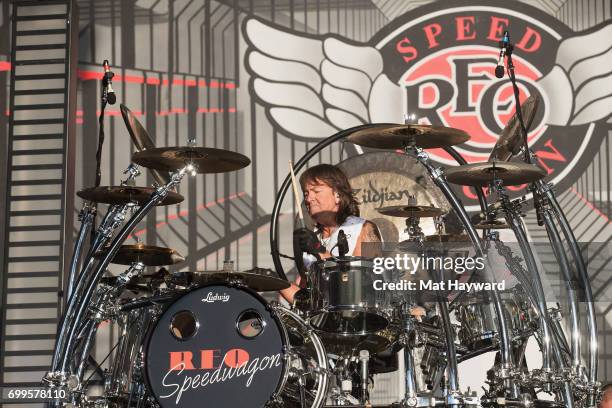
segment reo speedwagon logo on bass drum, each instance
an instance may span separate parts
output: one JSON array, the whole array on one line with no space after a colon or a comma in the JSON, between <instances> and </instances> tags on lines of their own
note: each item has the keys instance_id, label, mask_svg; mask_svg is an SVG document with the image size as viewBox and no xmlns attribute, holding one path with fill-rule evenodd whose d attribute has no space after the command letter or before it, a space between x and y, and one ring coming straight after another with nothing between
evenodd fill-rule
<instances>
[{"instance_id":1,"label":"reo speedwagon logo on bass drum","mask_svg":"<svg viewBox=\"0 0 612 408\"><path fill-rule=\"evenodd\" d=\"M539 10L523 3L489 2L435 2L413 10L389 23L367 43L359 43L331 34L318 36L294 32L253 18L245 20L242 30L249 46L245 58L246 68L251 76L249 84L252 97L264 106L268 117L276 128L289 137L300 140L319 139L350 127L368 123L403 123L405 114L414 114L420 123L459 128L467 132L472 139L456 148L469 163L486 161L502 130L515 111L512 88L508 79L497 79L494 74L499 52L498 44L504 31L508 30L515 45L513 56L521 102L531 95L538 95L542 102L529 133L529 144L538 156L538 164L548 172L548 179L564 189L571 185L591 161L609 127L608 121L612 113L612 25L608 22L581 33L575 33L561 22ZM457 165L442 149L429 150L431 158L444 166ZM476 197L471 187L463 187L462 198L467 205L476 205ZM527 193L526 185L507 188L518 196Z\"/></svg>"}]
</instances>

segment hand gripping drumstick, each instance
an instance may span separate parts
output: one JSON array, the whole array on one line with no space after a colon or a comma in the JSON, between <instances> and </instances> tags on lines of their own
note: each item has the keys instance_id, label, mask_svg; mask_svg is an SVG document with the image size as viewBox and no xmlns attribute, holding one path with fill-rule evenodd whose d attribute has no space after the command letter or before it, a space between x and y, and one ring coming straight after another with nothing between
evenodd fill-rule
<instances>
[{"instance_id":1,"label":"hand gripping drumstick","mask_svg":"<svg viewBox=\"0 0 612 408\"><path fill-rule=\"evenodd\" d=\"M302 210L301 206L301 202L297 186L297 183L294 172L292 162L293 161L289 160L289 166L291 177L293 189L294 194L297 206L299 216L300 220L300 227L304 228L305 224Z\"/></svg>"}]
</instances>

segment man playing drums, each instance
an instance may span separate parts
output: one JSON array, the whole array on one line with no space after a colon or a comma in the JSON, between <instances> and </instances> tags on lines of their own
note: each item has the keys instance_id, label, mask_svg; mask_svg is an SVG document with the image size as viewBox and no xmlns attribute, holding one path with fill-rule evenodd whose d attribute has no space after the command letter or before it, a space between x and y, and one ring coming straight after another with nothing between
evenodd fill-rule
<instances>
[{"instance_id":1,"label":"man playing drums","mask_svg":"<svg viewBox=\"0 0 612 408\"><path fill-rule=\"evenodd\" d=\"M303 227L294 232L294 244L296 258L303 256L303 265L307 268L317 260L317 256L323 259L340 255L339 250L345 244L344 255L372 257L380 255L380 246L376 244L381 242L381 236L375 224L359 217L359 206L346 176L337 166L321 164L310 168L303 173L300 178L300 183L304 196L305 204L309 214L316 224L315 233ZM299 275L297 279L289 288L281 291L281 295L291 303L296 292L300 289L301 279ZM342 235L346 236L346 242L343 243ZM365 243L375 243L374 245L361 245Z\"/></svg>"}]
</instances>

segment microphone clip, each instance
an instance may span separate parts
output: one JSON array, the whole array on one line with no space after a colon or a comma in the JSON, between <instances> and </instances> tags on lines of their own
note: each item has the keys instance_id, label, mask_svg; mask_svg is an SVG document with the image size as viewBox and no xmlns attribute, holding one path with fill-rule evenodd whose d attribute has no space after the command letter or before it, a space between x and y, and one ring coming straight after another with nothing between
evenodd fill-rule
<instances>
[{"instance_id":1,"label":"microphone clip","mask_svg":"<svg viewBox=\"0 0 612 408\"><path fill-rule=\"evenodd\" d=\"M104 60L103 64L104 74L102 78L102 100L103 104L107 103L111 105L116 104L116 96L114 91L112 87L112 80L115 75L110 69L110 66L108 60Z\"/></svg>"},{"instance_id":2,"label":"microphone clip","mask_svg":"<svg viewBox=\"0 0 612 408\"><path fill-rule=\"evenodd\" d=\"M510 39L508 31L505 31L501 41L499 41L500 54L499 56L498 63L495 69L495 76L500 79L503 78L505 69L504 66L504 60L512 55L513 50L513 46L510 42ZM508 58L508 69L512 63L511 58Z\"/></svg>"}]
</instances>

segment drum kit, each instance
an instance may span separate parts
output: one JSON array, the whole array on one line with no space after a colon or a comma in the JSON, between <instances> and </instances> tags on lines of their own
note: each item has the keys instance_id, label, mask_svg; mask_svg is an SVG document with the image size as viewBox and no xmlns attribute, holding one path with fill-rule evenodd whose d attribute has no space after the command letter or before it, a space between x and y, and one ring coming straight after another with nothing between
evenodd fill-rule
<instances>
[{"instance_id":1,"label":"drum kit","mask_svg":"<svg viewBox=\"0 0 612 408\"><path fill-rule=\"evenodd\" d=\"M401 278L397 269L375 274L372 258L341 256L317 261L306 273L307 283L289 307L265 300L261 292L277 291L290 287L279 259L276 223L281 202L291 182L288 176L277 198L272 218L271 237L275 270L259 268L237 272L230 260L218 271L169 272L167 268L186 259L173 249L125 242L134 228L154 207L176 204L184 199L175 189L185 175L236 171L249 165L250 160L241 154L225 150L194 146L156 148L140 123L124 105L121 112L137 149L120 185L89 188L77 192L84 201L68 282L68 299L59 328L51 369L42 379L48 387L65 389L69 398L52 402L51 406L108 407L310 407L373 407L371 395L375 374L399 370L398 352L403 352L404 397L390 406L403 407L465 406L560 407L594 407L598 397L596 332L589 281L576 241L550 187L542 181L545 171L531 163L509 162L521 149L516 121L513 117L496 145L489 162L461 165L443 170L433 166L425 149L442 148L452 152L452 147L470 139L462 130L418 124L390 125L366 125L347 130L327 140L327 144L343 139L367 148L397 150L423 166L463 225L464 233L446 233L440 220L447 211L431 205L421 205L411 196L406 205L379 207L379 214L405 219L409 239L398 244L397 250L442 255L456 244L487 260L484 272L465 277L471 282L495 282L487 255L493 249L505 259L506 268L519 282L511 289L486 292L444 292L431 299L420 299L417 292L375 290L375 280L394 282ZM505 187L529 182L540 221L545 225L568 284L570 340L565 337L558 309L548 309L540 274L520 216L525 199L510 200ZM101 371L103 392L94 393L86 372L92 369L90 354L101 322L112 321L120 331L109 367ZM487 387L482 395L459 387L457 364L492 350L498 355L487 375ZM475 187L483 205L481 220L474 224L447 182ZM589 333L588 364L581 360L580 325L576 289L569 284L577 280L585 292ZM541 368L527 367L524 350L530 337L540 342L543 363ZM156 182L153 188L134 186L140 166L150 169ZM522 253L516 255L499 238L499 229L512 230ZM84 244L95 224L96 203L110 206L94 232L86 254ZM434 218L438 233L426 236L419 224L423 218ZM529 98L523 106L527 124L535 114L538 99ZM109 275L107 269L110 263L127 267L117 275ZM486 186L495 201L489 205L481 192ZM445 278L437 270L427 270L433 280ZM570 242L569 253L562 248L561 234ZM296 172L306 164L309 154L296 164ZM553 397L543 400L542 392Z\"/></svg>"}]
</instances>

